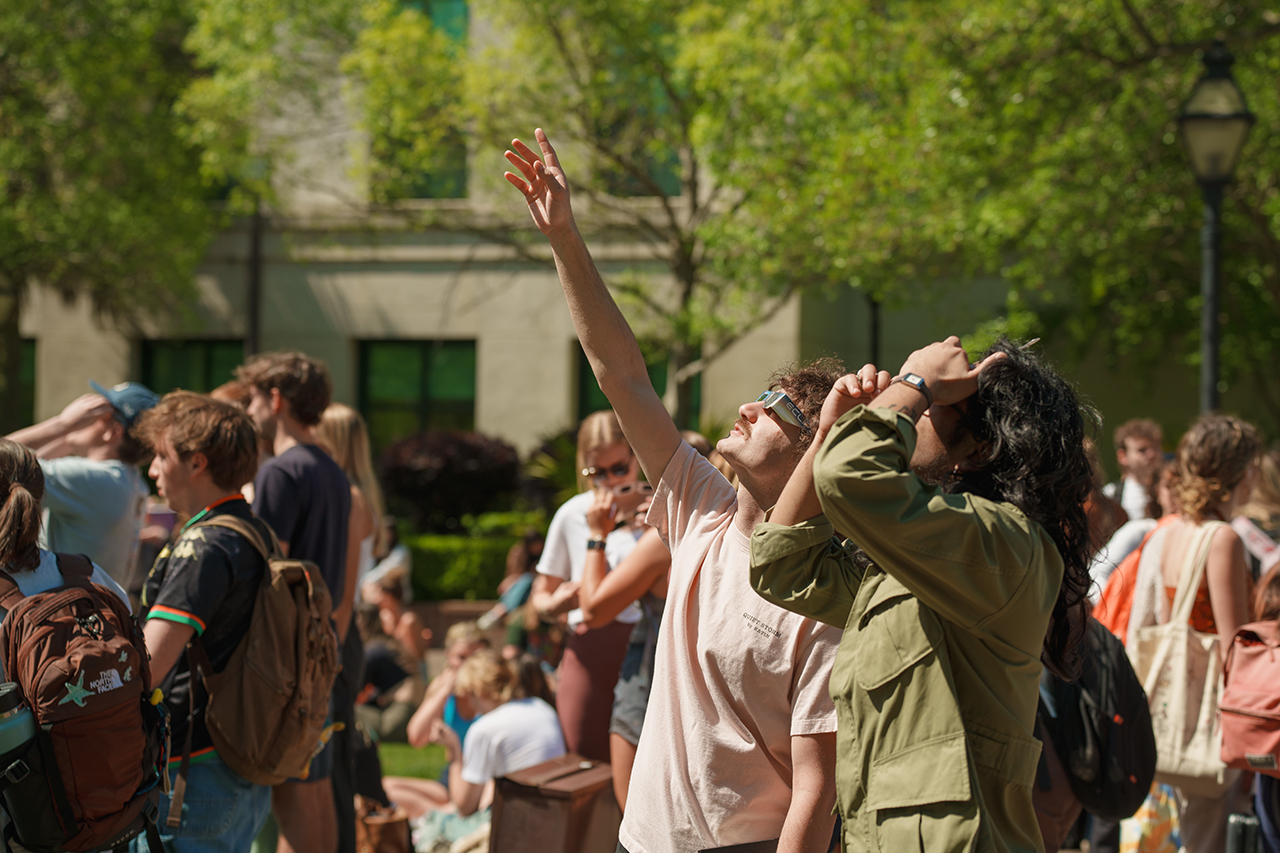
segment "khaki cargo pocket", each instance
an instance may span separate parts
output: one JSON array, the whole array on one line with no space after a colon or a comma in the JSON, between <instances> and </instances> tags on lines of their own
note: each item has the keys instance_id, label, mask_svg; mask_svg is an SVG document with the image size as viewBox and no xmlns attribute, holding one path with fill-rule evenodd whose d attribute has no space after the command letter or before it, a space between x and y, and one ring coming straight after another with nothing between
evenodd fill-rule
<instances>
[{"instance_id":1,"label":"khaki cargo pocket","mask_svg":"<svg viewBox=\"0 0 1280 853\"><path fill-rule=\"evenodd\" d=\"M929 741L874 762L871 768L866 807L875 811L876 836L879 849L887 853L957 851L970 849L978 828L978 813L971 787L965 735L961 734Z\"/></svg>"},{"instance_id":2,"label":"khaki cargo pocket","mask_svg":"<svg viewBox=\"0 0 1280 853\"><path fill-rule=\"evenodd\" d=\"M857 650L855 680L864 690L872 691L887 684L934 651L934 644L941 641L941 629L934 615L925 609L909 590L891 577L886 576L876 589L857 625L855 642Z\"/></svg>"},{"instance_id":3,"label":"khaki cargo pocket","mask_svg":"<svg viewBox=\"0 0 1280 853\"><path fill-rule=\"evenodd\" d=\"M948 802L906 810L883 810L876 813L876 838L879 850L885 853L960 853L974 850L979 824L978 810L974 802Z\"/></svg>"}]
</instances>

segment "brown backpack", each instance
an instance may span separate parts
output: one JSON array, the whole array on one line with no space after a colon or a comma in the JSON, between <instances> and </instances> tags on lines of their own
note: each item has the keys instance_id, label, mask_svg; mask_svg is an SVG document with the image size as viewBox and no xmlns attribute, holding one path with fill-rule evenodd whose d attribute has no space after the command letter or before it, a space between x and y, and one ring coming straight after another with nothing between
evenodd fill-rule
<instances>
[{"instance_id":1,"label":"brown backpack","mask_svg":"<svg viewBox=\"0 0 1280 853\"><path fill-rule=\"evenodd\" d=\"M200 641L194 637L187 647L192 674L198 673L209 698L203 719L219 757L229 768L251 783L273 786L292 778L305 778L324 733L333 683L339 668L337 637L330 618L331 604L328 590L315 563L283 557L273 532L268 545L252 524L234 516L222 515L196 523L193 527L223 526L242 535L268 563L256 598L250 626L222 672L216 674ZM170 813L170 826L179 816L190 750L190 724ZM197 681L192 677L192 698Z\"/></svg>"},{"instance_id":2,"label":"brown backpack","mask_svg":"<svg viewBox=\"0 0 1280 853\"><path fill-rule=\"evenodd\" d=\"M81 851L118 848L145 830L155 853L161 853L155 827L167 753L167 728L162 711L153 704L148 656L141 628L125 603L113 591L91 582L92 562L85 556L57 555L65 586L25 597L9 574L0 570L0 607L7 611L0 629L0 651L6 677L17 684L34 718L36 733L25 753L0 769L0 788L19 843L30 851Z\"/></svg>"}]
</instances>

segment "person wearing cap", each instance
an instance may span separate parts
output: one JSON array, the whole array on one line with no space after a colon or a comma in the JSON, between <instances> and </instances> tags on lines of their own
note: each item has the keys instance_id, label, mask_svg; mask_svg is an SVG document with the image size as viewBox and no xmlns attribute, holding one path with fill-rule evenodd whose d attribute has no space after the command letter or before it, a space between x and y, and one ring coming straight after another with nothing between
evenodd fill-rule
<instances>
[{"instance_id":1,"label":"person wearing cap","mask_svg":"<svg viewBox=\"0 0 1280 853\"><path fill-rule=\"evenodd\" d=\"M139 383L122 383L109 389L91 381L92 391L71 402L60 414L7 436L36 452L45 478L44 521L40 546L50 551L87 555L121 585L129 588L148 490L138 466L150 459L150 452L131 434L136 417L156 404L158 396Z\"/></svg>"}]
</instances>

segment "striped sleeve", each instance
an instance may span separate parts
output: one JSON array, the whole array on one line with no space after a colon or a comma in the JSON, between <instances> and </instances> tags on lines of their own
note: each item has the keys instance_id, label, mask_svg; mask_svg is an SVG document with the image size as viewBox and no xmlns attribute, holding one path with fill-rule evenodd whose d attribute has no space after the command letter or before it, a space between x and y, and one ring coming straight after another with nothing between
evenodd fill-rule
<instances>
[{"instance_id":1,"label":"striped sleeve","mask_svg":"<svg viewBox=\"0 0 1280 853\"><path fill-rule=\"evenodd\" d=\"M157 604L152 606L148 614L148 618L156 618L188 625L195 629L197 636L203 635L206 628L205 622L194 614L172 607Z\"/></svg>"}]
</instances>

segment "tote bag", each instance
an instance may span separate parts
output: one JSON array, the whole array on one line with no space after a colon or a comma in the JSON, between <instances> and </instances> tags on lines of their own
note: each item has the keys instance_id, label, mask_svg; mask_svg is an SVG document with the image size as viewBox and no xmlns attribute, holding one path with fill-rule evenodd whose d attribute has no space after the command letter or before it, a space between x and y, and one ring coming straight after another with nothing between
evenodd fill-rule
<instances>
[{"instance_id":1,"label":"tote bag","mask_svg":"<svg viewBox=\"0 0 1280 853\"><path fill-rule=\"evenodd\" d=\"M1189 622L1196 595L1203 581L1210 542L1223 522L1203 522L1191 534L1183 549L1183 561L1169 623L1137 629L1130 656L1148 697L1157 749L1156 781L1178 787L1186 794L1207 797L1220 797L1235 779L1221 759L1221 732L1218 709L1222 683L1218 635L1195 632Z\"/></svg>"}]
</instances>

